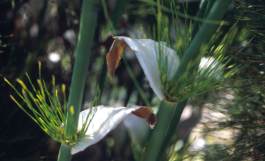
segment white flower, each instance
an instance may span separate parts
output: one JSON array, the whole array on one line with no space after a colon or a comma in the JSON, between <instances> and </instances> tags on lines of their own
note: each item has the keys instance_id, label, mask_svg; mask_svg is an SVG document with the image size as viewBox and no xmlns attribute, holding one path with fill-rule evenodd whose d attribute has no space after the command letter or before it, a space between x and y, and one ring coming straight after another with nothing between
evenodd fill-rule
<instances>
[{"instance_id":1,"label":"white flower","mask_svg":"<svg viewBox=\"0 0 265 161\"><path fill-rule=\"evenodd\" d=\"M155 117L154 115L149 108L141 106L136 106L128 108L126 107L108 107L100 105L101 106L92 107L92 109L96 112L94 113L90 114L91 110L91 109L84 110L85 111L80 112L78 123L78 130L80 131L83 126L87 121L87 119L88 115L92 114L92 118L85 132L85 136L78 141L72 148L71 150L71 154L75 154L86 149L88 147L98 142L102 139L112 130L119 124L127 117L131 115L134 115L141 119L142 118L146 119L148 123L152 126L154 125L155 121Z\"/></svg>"},{"instance_id":2,"label":"white flower","mask_svg":"<svg viewBox=\"0 0 265 161\"><path fill-rule=\"evenodd\" d=\"M121 36L114 37L114 41L107 56L108 71L113 74L118 66L119 62L124 51L128 53L134 53L138 60L140 65L144 72L151 87L156 95L162 100L165 98L164 94L162 90L162 84L160 79L161 73L160 74L158 59L166 60L167 64L167 75L169 79L172 79L179 65L179 59L175 51L167 46L164 42L157 42L153 40L149 39L134 39L127 37Z\"/></svg>"},{"instance_id":3,"label":"white flower","mask_svg":"<svg viewBox=\"0 0 265 161\"><path fill-rule=\"evenodd\" d=\"M106 57L107 60L108 70L111 75L113 75L118 66L121 59L123 53L131 54L135 54L138 61L145 74L148 81L155 94L162 100L166 99L165 97L165 93L161 79L161 74L166 74L166 81L171 81L176 73L179 66L180 62L179 58L176 52L171 48L167 47L165 42L157 42L153 40L149 39L133 39L128 37L122 36L114 37L114 41ZM221 66L219 62L213 57L203 57L200 61L198 70L197 74L205 73L209 76L214 76L215 79L222 77L223 66ZM193 80L191 81L195 82L198 80ZM165 70L161 70L160 66L161 67ZM165 72L167 73L161 73L161 71ZM188 78L192 80L192 77ZM161 64L161 66L158 65Z\"/></svg>"},{"instance_id":4,"label":"white flower","mask_svg":"<svg viewBox=\"0 0 265 161\"><path fill-rule=\"evenodd\" d=\"M123 122L124 126L127 130L133 144L138 145L142 145L144 144L146 139L147 139L148 135L149 128L147 123L142 119L138 119L140 118L134 115L128 115Z\"/></svg>"}]
</instances>

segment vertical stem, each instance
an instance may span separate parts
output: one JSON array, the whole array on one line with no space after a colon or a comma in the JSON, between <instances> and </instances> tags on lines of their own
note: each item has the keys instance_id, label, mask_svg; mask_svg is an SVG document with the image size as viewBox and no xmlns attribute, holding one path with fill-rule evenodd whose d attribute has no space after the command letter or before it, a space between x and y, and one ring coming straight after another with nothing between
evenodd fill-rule
<instances>
[{"instance_id":1,"label":"vertical stem","mask_svg":"<svg viewBox=\"0 0 265 161\"><path fill-rule=\"evenodd\" d=\"M170 138L175 134L177 130L176 127L178 123L180 120L180 118L185 106L186 106L187 100L186 100L179 102L176 106L174 111L173 112L173 118L172 118L170 123L169 126L168 133L166 137L166 138ZM169 140L167 140L165 144L166 145L168 145L169 141L168 143Z\"/></svg>"},{"instance_id":2,"label":"vertical stem","mask_svg":"<svg viewBox=\"0 0 265 161\"><path fill-rule=\"evenodd\" d=\"M158 122L155 128L152 132L150 136L151 139L150 139L146 153L147 154L144 159L144 161L154 161L159 160L160 153L159 153L163 147L162 146L165 140L167 135L167 131L169 128L169 123L168 121L172 119L175 106L175 104L171 104L167 102L162 101L159 107L158 118Z\"/></svg>"},{"instance_id":3,"label":"vertical stem","mask_svg":"<svg viewBox=\"0 0 265 161\"><path fill-rule=\"evenodd\" d=\"M68 110L67 113L65 132L67 137L71 137L76 134L77 126L77 122L82 102L87 73L87 70L89 62L89 57L91 53L91 48L93 41L96 25L97 20L96 1L92 0L83 0L82 5L79 36L75 53L75 60L72 78L70 89L69 99L67 107ZM58 161L71 161L70 147L62 144L58 156ZM69 109L74 108L74 111Z\"/></svg>"},{"instance_id":4,"label":"vertical stem","mask_svg":"<svg viewBox=\"0 0 265 161\"><path fill-rule=\"evenodd\" d=\"M144 161L161 161L161 159L164 156L163 151L165 151L170 139L175 132L176 130L176 126L178 123L183 110L186 104L186 101L181 102L177 104L175 103L171 103L163 101L162 101L159 108L158 117L158 122L154 130L155 131L152 131L146 152L145 151Z\"/></svg>"},{"instance_id":5,"label":"vertical stem","mask_svg":"<svg viewBox=\"0 0 265 161\"><path fill-rule=\"evenodd\" d=\"M69 146L62 144L59 150L58 159L58 161L70 161L72 157L71 154L71 148Z\"/></svg>"},{"instance_id":6,"label":"vertical stem","mask_svg":"<svg viewBox=\"0 0 265 161\"><path fill-rule=\"evenodd\" d=\"M181 115L186 103L186 101L181 102L176 105L168 103L163 101L160 106L158 116L158 123L156 127L152 132L150 136L150 140L149 140L143 161L159 161L163 160L163 156L168 144L176 130L176 124L178 124ZM194 59L199 53L201 46L209 41L218 26L219 25L207 23L204 22L201 26L199 30L196 34L190 45L185 52L178 70L173 79L176 80L185 72L187 66L191 59ZM216 0L211 9L207 17L207 20L220 20L223 16L232 0Z\"/></svg>"},{"instance_id":7,"label":"vertical stem","mask_svg":"<svg viewBox=\"0 0 265 161\"><path fill-rule=\"evenodd\" d=\"M68 108L72 106L74 107L74 112L73 116L68 110L67 117L66 127L66 131L69 135L73 135L75 132L77 127L76 126L83 98L84 89L88 70L87 70L89 63L89 57L91 53L91 48L93 41L96 26L97 20L97 13L95 3L93 0L84 0L82 6L80 25L80 31L77 46L75 53L75 58L76 58L74 66L72 78L71 82L69 98L68 105L67 104Z\"/></svg>"}]
</instances>

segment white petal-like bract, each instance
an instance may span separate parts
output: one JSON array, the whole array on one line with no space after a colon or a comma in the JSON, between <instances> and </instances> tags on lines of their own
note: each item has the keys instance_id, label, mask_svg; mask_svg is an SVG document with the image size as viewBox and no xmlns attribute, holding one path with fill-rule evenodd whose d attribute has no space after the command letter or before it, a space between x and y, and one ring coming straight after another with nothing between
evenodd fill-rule
<instances>
[{"instance_id":1,"label":"white petal-like bract","mask_svg":"<svg viewBox=\"0 0 265 161\"><path fill-rule=\"evenodd\" d=\"M148 125L145 120L134 115L128 115L123 122L125 126L126 127L129 134L133 143L135 144L142 145L146 139L148 135L149 128Z\"/></svg>"},{"instance_id":2,"label":"white petal-like bract","mask_svg":"<svg viewBox=\"0 0 265 161\"><path fill-rule=\"evenodd\" d=\"M148 108L146 107L136 106L128 108L126 107L110 107L102 106L103 105L94 107L95 112L91 121L88 126L86 133L85 131L85 136L82 138L72 147L71 152L73 154L75 154L86 149L87 147L92 145L98 142L102 139L112 130L119 124L129 115L131 115L138 110L142 108ZM88 109L81 112L80 112L78 124L78 129L80 130L85 123L88 115L91 114L89 109Z\"/></svg>"},{"instance_id":3,"label":"white petal-like bract","mask_svg":"<svg viewBox=\"0 0 265 161\"><path fill-rule=\"evenodd\" d=\"M167 75L168 79L172 79L172 78L176 71L179 65L179 59L175 51L172 49L166 46L167 45L163 42L157 42L153 40L149 39L134 39L127 37L122 36L121 36L114 37L115 41L118 40L125 42L127 46L126 51L126 52L130 52L135 54L140 64L140 65L144 72L150 85L154 92L161 100L164 99L164 95L162 90L162 86L160 78L161 73L160 72L158 63L158 59L162 59L166 61L167 63Z\"/></svg>"}]
</instances>

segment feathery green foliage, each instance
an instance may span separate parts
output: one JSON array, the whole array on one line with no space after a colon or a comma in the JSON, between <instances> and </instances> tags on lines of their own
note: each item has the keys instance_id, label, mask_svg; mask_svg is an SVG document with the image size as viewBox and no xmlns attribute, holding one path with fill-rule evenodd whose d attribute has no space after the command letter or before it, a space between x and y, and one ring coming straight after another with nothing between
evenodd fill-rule
<instances>
[{"instance_id":1,"label":"feathery green foliage","mask_svg":"<svg viewBox=\"0 0 265 161\"><path fill-rule=\"evenodd\" d=\"M199 95L210 91L215 90L222 86L222 85L227 79L232 77L237 71L237 67L231 64L231 60L225 55L227 48L230 46L236 35L236 28L232 28L230 32L226 33L226 35L221 39L220 43L217 43L219 37L217 33L208 44L204 46L202 50L198 51L199 58L196 58L190 61L186 69L186 72L180 77L176 80L169 80L165 74L165 69L163 68L163 64L167 66L167 62L160 62L162 68L160 68L162 74L161 77L162 84L164 84L164 88L165 94L168 100L173 102L185 100L185 99Z\"/></svg>"},{"instance_id":2,"label":"feathery green foliage","mask_svg":"<svg viewBox=\"0 0 265 161\"><path fill-rule=\"evenodd\" d=\"M214 109L221 112L225 115L230 117L230 119L226 121L222 120L219 121L217 126L210 128L205 129L211 132L221 129L219 128L232 128L237 130L237 135L235 136L235 140L228 148L224 149L229 152L227 159L232 161L243 160L264 160L265 154L264 148L265 144L264 140L265 136L264 116L265 108L265 83L264 81L265 77L264 73L265 69L264 64L265 60L264 47L264 29L265 14L264 10L265 4L263 0L241 0L236 2L236 12L235 12L238 30L237 38L234 44L237 50L228 52L234 64L240 66L240 69L234 77L234 80L230 83L235 85L232 89L234 98L230 104L220 108Z\"/></svg>"},{"instance_id":3,"label":"feathery green foliage","mask_svg":"<svg viewBox=\"0 0 265 161\"><path fill-rule=\"evenodd\" d=\"M86 123L82 125L82 127L74 136L68 137L65 133L66 106L67 101L66 98L66 87L64 84L60 85L56 85L55 78L53 76L52 82L51 93L49 88L41 77L37 81L37 85L34 85L35 82L33 82L28 74L26 74L27 80L30 86L28 87L24 81L20 79L17 79L17 83L20 85L20 89L17 89L8 79L4 78L4 80L14 91L16 95L10 95L10 98L16 103L18 107L22 110L48 135L54 140L63 144L71 146L75 144L85 133L88 126L92 118L91 115L86 118ZM69 110L71 114L75 113L73 105Z\"/></svg>"}]
</instances>

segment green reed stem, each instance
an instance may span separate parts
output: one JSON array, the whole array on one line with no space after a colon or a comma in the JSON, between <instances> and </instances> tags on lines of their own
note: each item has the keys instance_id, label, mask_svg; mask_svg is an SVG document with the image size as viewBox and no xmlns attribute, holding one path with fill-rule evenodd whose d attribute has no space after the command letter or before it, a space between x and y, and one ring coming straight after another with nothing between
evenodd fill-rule
<instances>
[{"instance_id":1,"label":"green reed stem","mask_svg":"<svg viewBox=\"0 0 265 161\"><path fill-rule=\"evenodd\" d=\"M162 101L159 109L158 116L158 123L156 127L150 135L150 140L149 140L143 161L163 161L163 156L172 137L176 130L176 125L178 124L181 115L187 101L180 102L176 105ZM199 51L203 44L206 44L210 39L216 30L219 25L203 22L200 28L196 34L190 45L182 57L180 66L177 72L174 77L174 80L176 80L184 73L189 62L194 59L199 55ZM221 20L225 13L228 7L232 0L216 0L209 12L208 17L207 15L207 20Z\"/></svg>"},{"instance_id":2,"label":"green reed stem","mask_svg":"<svg viewBox=\"0 0 265 161\"><path fill-rule=\"evenodd\" d=\"M70 137L76 134L77 126L77 122L79 115L83 98L83 96L88 69L89 59L91 52L91 48L93 41L95 30L97 22L97 18L96 1L92 0L83 0L82 5L80 24L80 28L78 40L76 49L75 54L76 57L73 72L71 84L70 88L69 101L67 105L67 116L65 125L65 129L66 135ZM70 147L62 144L58 156L58 161L71 161ZM74 107L74 112L70 112L70 107Z\"/></svg>"},{"instance_id":3,"label":"green reed stem","mask_svg":"<svg viewBox=\"0 0 265 161\"><path fill-rule=\"evenodd\" d=\"M161 161L161 159L165 156L162 152L166 150L166 148L169 143L170 139L175 132L176 131L176 127L180 119L181 114L185 106L186 102L186 101L177 104L175 103L171 103L163 101L162 101L159 108L158 116L158 122L154 130L150 135L150 140L148 144L148 147L145 153L146 154L144 160L145 161Z\"/></svg>"},{"instance_id":4,"label":"green reed stem","mask_svg":"<svg viewBox=\"0 0 265 161\"><path fill-rule=\"evenodd\" d=\"M71 154L71 148L69 148L69 146L62 144L60 148L57 161L70 161L72 157Z\"/></svg>"}]
</instances>

